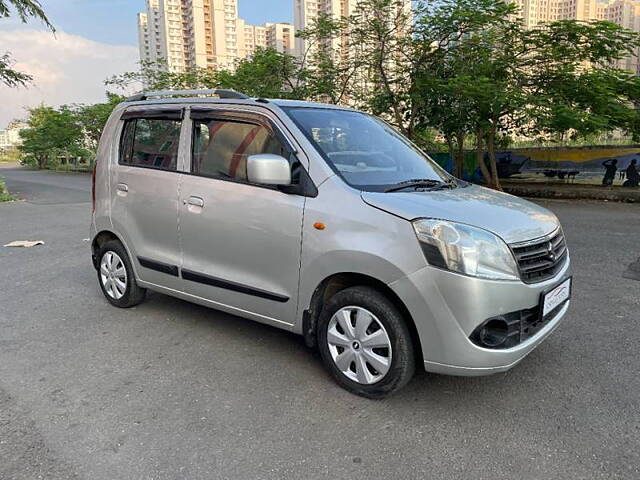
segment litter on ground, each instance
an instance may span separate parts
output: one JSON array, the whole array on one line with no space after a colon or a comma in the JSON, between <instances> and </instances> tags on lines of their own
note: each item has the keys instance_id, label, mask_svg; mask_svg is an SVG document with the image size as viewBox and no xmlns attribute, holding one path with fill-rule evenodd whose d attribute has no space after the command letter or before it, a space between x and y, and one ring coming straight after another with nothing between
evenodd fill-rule
<instances>
[{"instance_id":1,"label":"litter on ground","mask_svg":"<svg viewBox=\"0 0 640 480\"><path fill-rule=\"evenodd\" d=\"M39 240L37 241L32 241L21 240L17 241L14 241L4 245L4 247L18 247L29 248L40 245L44 245L44 241Z\"/></svg>"}]
</instances>

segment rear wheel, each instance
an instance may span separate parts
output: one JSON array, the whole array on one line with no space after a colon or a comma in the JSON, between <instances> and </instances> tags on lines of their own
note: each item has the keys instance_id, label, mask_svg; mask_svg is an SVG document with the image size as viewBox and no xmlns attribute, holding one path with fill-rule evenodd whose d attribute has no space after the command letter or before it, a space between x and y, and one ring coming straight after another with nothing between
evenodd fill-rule
<instances>
[{"instance_id":1,"label":"rear wheel","mask_svg":"<svg viewBox=\"0 0 640 480\"><path fill-rule=\"evenodd\" d=\"M137 305L143 301L147 290L138 287L129 258L122 244L116 240L112 240L102 245L98 252L98 280L104 295L109 302L113 305L122 308L128 308Z\"/></svg>"},{"instance_id":2,"label":"rear wheel","mask_svg":"<svg viewBox=\"0 0 640 480\"><path fill-rule=\"evenodd\" d=\"M383 398L402 388L413 376L415 368L415 355L409 331L402 316L393 303L380 292L370 287L352 287L341 291L331 298L323 308L318 327L319 350L326 366L338 384L353 393L369 398Z\"/></svg>"}]
</instances>

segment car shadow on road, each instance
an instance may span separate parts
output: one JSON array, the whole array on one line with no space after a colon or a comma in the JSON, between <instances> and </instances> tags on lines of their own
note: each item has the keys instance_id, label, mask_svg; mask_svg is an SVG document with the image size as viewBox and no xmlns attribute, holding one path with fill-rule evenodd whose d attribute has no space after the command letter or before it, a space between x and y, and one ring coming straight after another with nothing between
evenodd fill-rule
<instances>
[{"instance_id":1,"label":"car shadow on road","mask_svg":"<svg viewBox=\"0 0 640 480\"><path fill-rule=\"evenodd\" d=\"M158 293L150 292L145 303L136 308L161 312L172 321L174 328L197 327L198 335L210 336L213 341L231 342L245 351L259 350L262 362L274 362L274 369L279 365L287 365L289 375L298 380L301 391L308 392L309 384L315 384L319 390L328 391L353 401L354 397L336 386L324 369L318 350L307 348L302 337L293 333ZM383 401L387 408L397 408L401 410L408 404L445 405L449 408L473 404L474 408L487 404L495 405L501 403L500 399L515 395L532 399L541 394L541 384L529 371L535 371L538 355L535 350L528 358L508 372L480 377L459 377L442 375L425 372L421 365L416 365L416 373L412 381L394 396ZM553 358L545 358L545 362L553 363ZM295 387L289 393L295 393ZM224 369L224 364L217 367Z\"/></svg>"}]
</instances>

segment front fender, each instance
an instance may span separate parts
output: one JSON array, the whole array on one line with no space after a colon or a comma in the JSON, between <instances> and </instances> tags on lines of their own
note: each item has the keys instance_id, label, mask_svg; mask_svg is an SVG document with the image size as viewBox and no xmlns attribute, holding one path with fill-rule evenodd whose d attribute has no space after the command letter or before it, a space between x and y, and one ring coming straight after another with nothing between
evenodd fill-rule
<instances>
[{"instance_id":1,"label":"front fender","mask_svg":"<svg viewBox=\"0 0 640 480\"><path fill-rule=\"evenodd\" d=\"M345 186L337 177L333 177L319 187L318 198L308 198L305 205L297 317L296 330L301 333L303 314L310 307L314 292L327 278L340 273L365 275L386 286L424 267L426 262L410 222L366 204L361 198L359 192ZM324 228L316 228L317 223L322 223Z\"/></svg>"}]
</instances>

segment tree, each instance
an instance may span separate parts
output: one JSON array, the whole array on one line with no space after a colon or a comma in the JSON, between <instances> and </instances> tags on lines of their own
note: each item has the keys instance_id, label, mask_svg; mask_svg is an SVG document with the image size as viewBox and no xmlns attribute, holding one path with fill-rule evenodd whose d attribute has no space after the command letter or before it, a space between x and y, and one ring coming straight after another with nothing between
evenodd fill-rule
<instances>
[{"instance_id":1,"label":"tree","mask_svg":"<svg viewBox=\"0 0 640 480\"><path fill-rule=\"evenodd\" d=\"M61 155L72 156L83 156L87 153L83 146L84 137L82 129L73 110L67 107L62 107L57 110L51 107L42 105L29 110L29 116L26 129L21 130L19 134L23 142L18 148L27 159L33 159L39 169L46 168L50 163Z\"/></svg>"},{"instance_id":2,"label":"tree","mask_svg":"<svg viewBox=\"0 0 640 480\"><path fill-rule=\"evenodd\" d=\"M11 67L14 62L10 53L5 53L4 55L0 55L0 81L9 87L24 86L33 80L32 76L12 69Z\"/></svg>"},{"instance_id":3,"label":"tree","mask_svg":"<svg viewBox=\"0 0 640 480\"><path fill-rule=\"evenodd\" d=\"M294 56L279 52L272 48L258 48L251 57L240 61L234 71L222 70L213 74L214 82L216 87L236 90L253 97L266 98L276 98L303 99L309 97L300 73L299 67Z\"/></svg>"},{"instance_id":4,"label":"tree","mask_svg":"<svg viewBox=\"0 0 640 480\"><path fill-rule=\"evenodd\" d=\"M516 112L523 107L524 98L520 67L522 63L522 42L526 35L520 21L514 20L515 6L495 0L446 0L432 4L421 4L415 29L416 85L413 94L422 111L416 114L424 127L431 126L439 129L445 136L454 165L454 173L461 177L465 142L470 135L475 136L477 162L487 183L495 188L500 188L495 159L495 141L500 132L506 130L519 120ZM485 162L485 144L489 154L489 166Z\"/></svg>"},{"instance_id":5,"label":"tree","mask_svg":"<svg viewBox=\"0 0 640 480\"><path fill-rule=\"evenodd\" d=\"M432 4L421 5L414 32L416 65L413 104L422 110L415 115L422 120L421 127L435 127L444 134L455 162L456 174L460 175L464 144L469 136L475 138L477 161L487 185L501 189L495 155L496 145L505 136L514 133L529 137L577 136L626 128L634 117L631 104L621 92L620 83L624 76L614 65L615 61L633 52L639 45L639 35L607 22L560 21L527 30L517 18L515 6L497 0L441 0ZM485 150L488 155L488 165L485 161Z\"/></svg>"},{"instance_id":6,"label":"tree","mask_svg":"<svg viewBox=\"0 0 640 480\"><path fill-rule=\"evenodd\" d=\"M39 0L0 0L0 18L8 18L11 13L11 6L17 13L19 18L22 22L26 22L31 17L41 20L46 26L52 30L55 30L47 18L42 8Z\"/></svg>"},{"instance_id":7,"label":"tree","mask_svg":"<svg viewBox=\"0 0 640 480\"><path fill-rule=\"evenodd\" d=\"M276 98L306 98L303 83L296 81L299 73L295 58L271 48L258 48L252 57L241 60L233 71L225 69L216 71L199 68L188 69L182 73L169 70L165 61L151 62L141 62L139 71L128 72L108 78L104 83L109 87L114 87L120 90L138 89L142 86L149 90L209 89L220 88L234 89L250 96Z\"/></svg>"},{"instance_id":8,"label":"tree","mask_svg":"<svg viewBox=\"0 0 640 480\"><path fill-rule=\"evenodd\" d=\"M140 68L136 71L127 72L113 76L104 81L106 86L125 91L133 89L138 90L143 87L149 90L194 89L209 88L215 88L218 84L215 76L216 72L200 68L190 69L184 72L175 72L168 69L166 61L161 60L157 61L143 61L139 62Z\"/></svg>"},{"instance_id":9,"label":"tree","mask_svg":"<svg viewBox=\"0 0 640 480\"><path fill-rule=\"evenodd\" d=\"M356 96L357 80L357 74L363 65L362 60L353 54L350 37L351 33L349 19L345 17L335 17L321 11L307 28L297 33L297 37L301 38L305 41L306 49L297 63L295 82L299 89L305 92L308 99L333 104L339 104L353 102Z\"/></svg>"},{"instance_id":10,"label":"tree","mask_svg":"<svg viewBox=\"0 0 640 480\"><path fill-rule=\"evenodd\" d=\"M360 106L375 114L385 116L397 128L411 139L415 138L420 99L413 95L414 88L415 72L418 60L415 54L415 46L412 35L412 26L413 14L404 1L398 0L359 0L354 12L349 18L350 40L357 57L360 91Z\"/></svg>"},{"instance_id":11,"label":"tree","mask_svg":"<svg viewBox=\"0 0 640 480\"><path fill-rule=\"evenodd\" d=\"M47 18L38 0L0 0L0 18L7 18L11 16L11 7L16 11L19 19L25 24L31 17L41 20L50 30L55 31L54 27ZM6 52L0 56L0 82L10 87L25 86L33 80L32 76L12 69L13 61L10 53Z\"/></svg>"},{"instance_id":12,"label":"tree","mask_svg":"<svg viewBox=\"0 0 640 480\"><path fill-rule=\"evenodd\" d=\"M619 83L619 87L622 94L629 102L632 107L633 105L633 114L625 128L625 131L631 135L634 142L640 142L640 76L629 74Z\"/></svg>"},{"instance_id":13,"label":"tree","mask_svg":"<svg viewBox=\"0 0 640 480\"><path fill-rule=\"evenodd\" d=\"M300 59L271 48L258 48L251 57L240 60L234 68L215 71L197 68L191 68L183 72L172 72L164 61L152 62L141 62L139 70L114 76L106 80L106 85L121 90L143 87L152 90L195 88L231 88L256 97L261 97L317 100L335 104L357 104L369 109L368 96L362 94L377 85L369 80L368 74L375 70L365 71L364 67L373 55L385 65L391 65L392 57L402 51L397 44L392 52L385 42L384 35L392 35L394 28L399 28L399 19L390 27L385 25L380 18L390 15L395 7L403 3L399 0L361 0L353 17L335 17L322 13L304 30L296 34L305 40L307 48ZM362 18L367 18L370 25L380 27L376 38L367 36L360 25ZM398 77L386 83L386 96L390 88L404 84ZM385 7L373 18L364 14L379 7ZM403 11L404 29L410 22L410 15ZM358 45L356 52L350 47L353 43L367 41Z\"/></svg>"},{"instance_id":14,"label":"tree","mask_svg":"<svg viewBox=\"0 0 640 480\"><path fill-rule=\"evenodd\" d=\"M92 152L96 152L103 129L115 107L125 99L123 96L107 92L108 101L105 103L101 103L90 105L80 105L76 106L71 110L74 114L76 122L80 127L84 136L84 143Z\"/></svg>"},{"instance_id":15,"label":"tree","mask_svg":"<svg viewBox=\"0 0 640 480\"><path fill-rule=\"evenodd\" d=\"M615 62L627 55L633 54L640 45L640 35L612 23L600 21L581 22L571 21L559 21L534 30L530 37L531 53L527 59L527 67L531 72L528 79L530 128L524 133L561 140L621 129L628 130L636 112L633 100L633 91L624 86L634 84L629 82L630 74L615 67Z\"/></svg>"}]
</instances>

